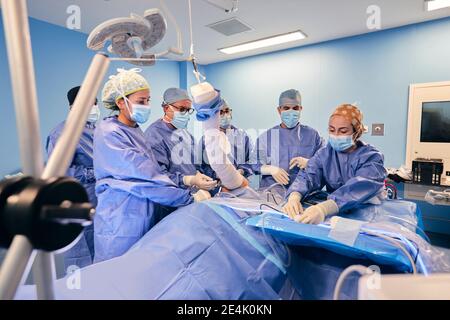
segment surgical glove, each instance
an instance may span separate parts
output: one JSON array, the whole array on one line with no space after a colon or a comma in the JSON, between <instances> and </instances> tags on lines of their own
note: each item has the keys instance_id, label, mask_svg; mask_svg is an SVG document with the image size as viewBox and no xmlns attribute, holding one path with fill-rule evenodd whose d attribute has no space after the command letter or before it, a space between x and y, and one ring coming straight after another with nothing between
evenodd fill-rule
<instances>
[{"instance_id":1,"label":"surgical glove","mask_svg":"<svg viewBox=\"0 0 450 320\"><path fill-rule=\"evenodd\" d=\"M305 158L301 157L296 157L292 159L291 158L290 165L289 170L290 170L297 166L298 167L301 169L307 168L306 167L309 160Z\"/></svg>"},{"instance_id":2,"label":"surgical glove","mask_svg":"<svg viewBox=\"0 0 450 320\"><path fill-rule=\"evenodd\" d=\"M289 196L287 203L282 207L283 212L285 212L292 219L293 219L298 215L304 212L301 203L301 194L297 192L292 192Z\"/></svg>"},{"instance_id":3,"label":"surgical glove","mask_svg":"<svg viewBox=\"0 0 450 320\"><path fill-rule=\"evenodd\" d=\"M208 190L213 190L217 185L217 181L212 179L212 178L201 173L197 171L196 175L190 176L184 176L183 179L183 183L187 186L195 186L199 188L199 189Z\"/></svg>"},{"instance_id":4,"label":"surgical glove","mask_svg":"<svg viewBox=\"0 0 450 320\"><path fill-rule=\"evenodd\" d=\"M275 166L267 165L263 165L261 168L261 174L264 175L271 175L277 183L279 183L283 185L285 185L289 184L289 174L283 169Z\"/></svg>"},{"instance_id":5,"label":"surgical glove","mask_svg":"<svg viewBox=\"0 0 450 320\"><path fill-rule=\"evenodd\" d=\"M240 188L245 188L249 186L249 183L247 179L245 178L243 178L243 182L242 183L239 187ZM220 191L225 192L229 192L232 190L225 188L227 187L222 186L222 190Z\"/></svg>"},{"instance_id":6,"label":"surgical glove","mask_svg":"<svg viewBox=\"0 0 450 320\"><path fill-rule=\"evenodd\" d=\"M195 202L199 202L207 200L211 198L211 196L209 192L204 190L200 190L194 194L193 195L194 200Z\"/></svg>"},{"instance_id":7,"label":"surgical glove","mask_svg":"<svg viewBox=\"0 0 450 320\"><path fill-rule=\"evenodd\" d=\"M335 201L331 200L327 200L319 204L309 207L301 214L295 217L294 220L297 222L307 224L319 224L324 222L327 216L335 214L339 212L339 208Z\"/></svg>"},{"instance_id":8,"label":"surgical glove","mask_svg":"<svg viewBox=\"0 0 450 320\"><path fill-rule=\"evenodd\" d=\"M245 173L243 169L238 169L238 171L240 174L244 176Z\"/></svg>"}]
</instances>

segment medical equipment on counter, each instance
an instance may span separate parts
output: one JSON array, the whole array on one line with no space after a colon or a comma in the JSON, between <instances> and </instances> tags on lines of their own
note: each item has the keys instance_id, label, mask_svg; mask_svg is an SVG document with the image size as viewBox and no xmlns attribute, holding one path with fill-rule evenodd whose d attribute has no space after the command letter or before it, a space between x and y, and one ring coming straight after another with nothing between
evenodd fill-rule
<instances>
[{"instance_id":1,"label":"medical equipment on counter","mask_svg":"<svg viewBox=\"0 0 450 320\"><path fill-rule=\"evenodd\" d=\"M442 159L427 159L417 158L412 163L413 183L416 183L428 185L437 185L437 186L441 185L441 176L443 172L444 166Z\"/></svg>"},{"instance_id":2,"label":"medical equipment on counter","mask_svg":"<svg viewBox=\"0 0 450 320\"><path fill-rule=\"evenodd\" d=\"M388 174L388 178L398 183L407 181L411 181L413 178L412 170L404 165L402 165L399 169L393 168L386 168Z\"/></svg>"},{"instance_id":3,"label":"medical equipment on counter","mask_svg":"<svg viewBox=\"0 0 450 320\"><path fill-rule=\"evenodd\" d=\"M431 190L428 191L425 196L425 201L433 205L450 205L450 189L447 189L442 192Z\"/></svg>"}]
</instances>

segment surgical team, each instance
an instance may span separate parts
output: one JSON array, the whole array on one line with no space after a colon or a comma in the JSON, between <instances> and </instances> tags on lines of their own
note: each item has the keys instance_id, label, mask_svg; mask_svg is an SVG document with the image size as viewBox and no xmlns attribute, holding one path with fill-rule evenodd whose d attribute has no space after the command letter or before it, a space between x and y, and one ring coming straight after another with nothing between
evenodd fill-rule
<instances>
[{"instance_id":1,"label":"surgical team","mask_svg":"<svg viewBox=\"0 0 450 320\"><path fill-rule=\"evenodd\" d=\"M82 267L122 255L160 220L177 208L208 199L219 191L221 181L209 164L204 136L198 143L187 129L188 122L195 109L195 105L186 91L178 88L169 88L164 92L162 105L164 116L153 123L143 132L140 126L148 121L151 110L150 104L152 92L149 85L138 69L118 69L117 73L111 76L103 88L101 99L104 106L112 111L112 115L100 120L100 110L95 100L67 174L74 177L85 187L91 202L96 208L93 225L87 227L78 242L64 253L65 266L75 265ZM327 216L341 213L366 203L377 203L384 198L383 186L386 175L383 155L374 147L360 140L364 130L362 113L355 105L345 104L338 106L329 118L327 143L315 129L300 122L302 108L301 95L297 90L292 89L281 93L277 109L281 123L261 134L253 145L246 132L232 124L232 109L223 99L219 112L219 127L228 139L230 148L226 155L244 179L244 186L248 184L247 178L253 175L261 175L260 188L266 188L276 184L285 186L287 190L283 210L290 218L300 223L318 224L323 222ZM329 195L326 201L303 209L301 202L307 195L325 187ZM48 135L46 149L51 153L64 127L63 121ZM68 90L69 110L75 100L79 87Z\"/></svg>"}]
</instances>

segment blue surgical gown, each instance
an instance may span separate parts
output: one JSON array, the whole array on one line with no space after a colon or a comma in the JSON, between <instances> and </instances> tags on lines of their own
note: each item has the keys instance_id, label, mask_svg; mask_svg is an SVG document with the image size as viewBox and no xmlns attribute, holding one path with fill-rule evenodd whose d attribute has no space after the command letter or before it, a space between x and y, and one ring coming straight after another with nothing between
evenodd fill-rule
<instances>
[{"instance_id":1,"label":"blue surgical gown","mask_svg":"<svg viewBox=\"0 0 450 320\"><path fill-rule=\"evenodd\" d=\"M176 185L183 188L188 188L183 182L184 175L195 175L197 170L201 171L201 162L196 155L196 147L194 137L185 129L177 129L160 119L150 125L144 133L147 146L151 148L155 157L163 172L169 176Z\"/></svg>"},{"instance_id":2,"label":"blue surgical gown","mask_svg":"<svg viewBox=\"0 0 450 320\"><path fill-rule=\"evenodd\" d=\"M95 193L95 181L93 165L93 138L95 127L95 123L87 122L84 128L78 144L76 148L74 156L65 175L75 178L83 185L87 192L89 200L94 207L97 205L97 199ZM93 225L84 228L83 235L79 238L78 242L64 253L64 261L66 269L71 265L75 265L81 268L82 267L92 264L94 254L93 231ZM66 121L63 121L52 130L47 138L46 147L48 157L53 151L57 141L61 135Z\"/></svg>"},{"instance_id":3,"label":"blue surgical gown","mask_svg":"<svg viewBox=\"0 0 450 320\"><path fill-rule=\"evenodd\" d=\"M252 147L251 139L245 131L236 127L232 125L227 130L226 128L225 133L230 144L231 148L230 160L234 165L238 169L242 169L244 172L244 176L248 177L253 174L251 167L249 164ZM205 146L205 137L203 136L200 143L201 149L200 153L201 153L204 160L203 169L204 173L216 179L216 174L210 166L207 157Z\"/></svg>"},{"instance_id":4,"label":"blue surgical gown","mask_svg":"<svg viewBox=\"0 0 450 320\"><path fill-rule=\"evenodd\" d=\"M172 207L180 207L191 203L193 198L189 190L178 188L167 175L163 174L151 150L146 144L143 132L139 126L130 127L118 121L117 115L103 119L99 124L95 132L94 145L94 160L95 176L97 180L96 189L98 204L94 218L94 229L95 257L94 262L110 259L123 254L147 232L155 223L154 207L156 203Z\"/></svg>"},{"instance_id":5,"label":"blue surgical gown","mask_svg":"<svg viewBox=\"0 0 450 320\"><path fill-rule=\"evenodd\" d=\"M324 148L318 151L316 155L310 160L306 169L301 171L289 189L287 194L296 191L305 196L314 191L320 190L325 186L328 192L331 193L328 198L336 202L341 212L355 208L368 201L379 194L384 185L384 181L387 175L384 165L384 156L374 147L361 141L357 141L357 149L349 153L337 152L329 144Z\"/></svg>"},{"instance_id":6,"label":"blue surgical gown","mask_svg":"<svg viewBox=\"0 0 450 320\"><path fill-rule=\"evenodd\" d=\"M287 186L288 188L295 179L300 170L297 166L289 171L289 164L292 159L296 157L303 157L309 159L315 155L317 151L325 145L323 140L317 131L309 126L299 124L292 129L286 128L282 128L280 124L272 128L260 135L257 140L251 156L251 167L255 174L261 174L261 169L262 165L270 165L279 167L285 170L290 175L290 180ZM266 188L276 183L271 175L265 175L261 177L260 188Z\"/></svg>"}]
</instances>

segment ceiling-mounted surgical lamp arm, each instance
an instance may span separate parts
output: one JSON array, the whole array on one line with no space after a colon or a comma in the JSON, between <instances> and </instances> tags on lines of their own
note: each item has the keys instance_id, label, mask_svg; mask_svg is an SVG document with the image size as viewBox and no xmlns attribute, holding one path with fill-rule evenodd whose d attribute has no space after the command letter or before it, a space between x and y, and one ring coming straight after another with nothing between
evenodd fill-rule
<instances>
[{"instance_id":1,"label":"ceiling-mounted surgical lamp arm","mask_svg":"<svg viewBox=\"0 0 450 320\"><path fill-rule=\"evenodd\" d=\"M167 7L164 1L165 0L160 0L160 3L162 11L167 14L168 17L171 22L174 26L176 31L177 37L177 46L176 48L170 47L168 50L158 54L155 54L155 56L164 56L171 53L182 56L184 54L181 30L176 20L170 11Z\"/></svg>"},{"instance_id":2,"label":"ceiling-mounted surgical lamp arm","mask_svg":"<svg viewBox=\"0 0 450 320\"><path fill-rule=\"evenodd\" d=\"M189 23L190 35L190 52L189 61L192 62L193 66L193 73L198 83L200 83L205 80L206 80L206 77L201 74L198 69L198 65L197 65L195 56L194 51L193 29L192 14L192 7L191 0L188 0Z\"/></svg>"},{"instance_id":3,"label":"ceiling-mounted surgical lamp arm","mask_svg":"<svg viewBox=\"0 0 450 320\"><path fill-rule=\"evenodd\" d=\"M224 7L216 3L212 0L202 0L215 7L224 11L226 12L224 13L233 13L237 11L238 11L238 0L230 0L231 2L231 8Z\"/></svg>"}]
</instances>

